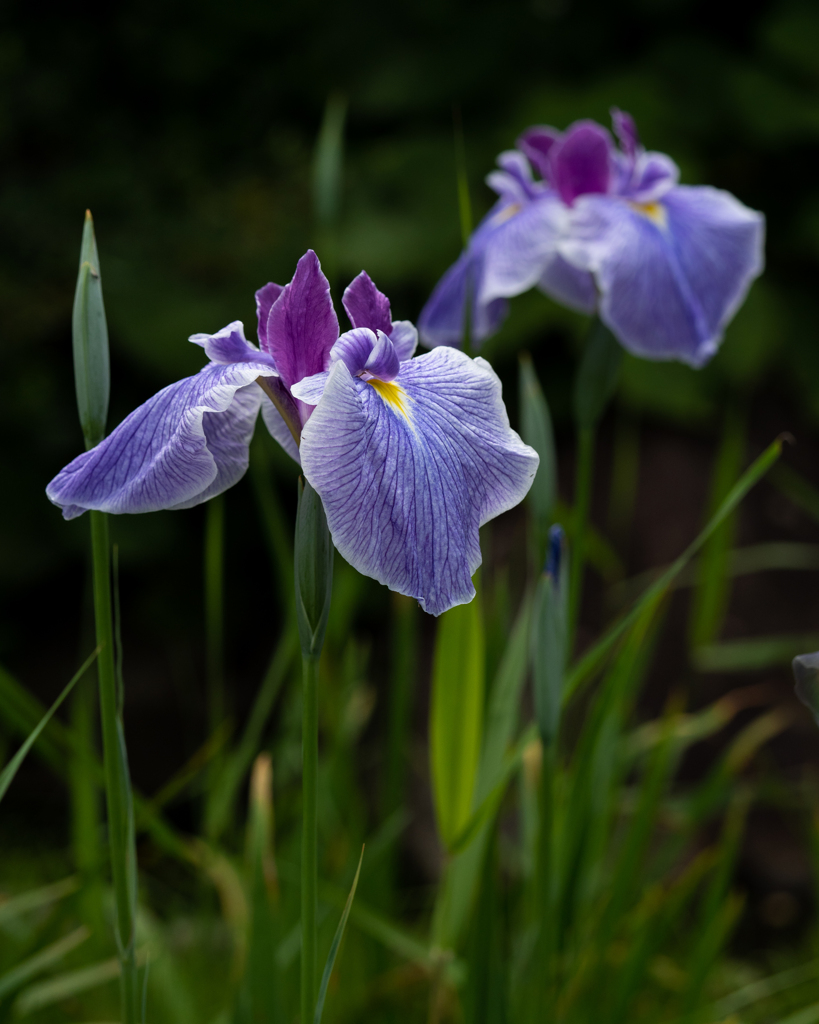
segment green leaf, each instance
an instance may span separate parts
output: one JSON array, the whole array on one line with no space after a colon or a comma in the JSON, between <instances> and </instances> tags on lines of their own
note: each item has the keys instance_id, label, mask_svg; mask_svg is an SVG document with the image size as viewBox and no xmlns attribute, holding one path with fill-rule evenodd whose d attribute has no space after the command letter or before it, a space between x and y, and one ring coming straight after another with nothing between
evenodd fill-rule
<instances>
[{"instance_id":1,"label":"green leaf","mask_svg":"<svg viewBox=\"0 0 819 1024\"><path fill-rule=\"evenodd\" d=\"M448 866L437 897L434 918L435 941L444 948L451 948L459 943L475 899L493 819L509 781L507 771L510 745L518 724L521 692L526 678L529 658L529 633L532 599L528 593L524 598L494 680L488 704L482 751L473 800L474 813L454 841L453 857Z\"/></svg>"},{"instance_id":2,"label":"green leaf","mask_svg":"<svg viewBox=\"0 0 819 1024\"><path fill-rule=\"evenodd\" d=\"M0 902L0 924L5 924L14 920L22 915L38 910L62 899L78 890L82 884L77 876L71 876L61 881L31 890Z\"/></svg>"},{"instance_id":3,"label":"green leaf","mask_svg":"<svg viewBox=\"0 0 819 1024\"><path fill-rule=\"evenodd\" d=\"M460 106L456 105L453 109L455 155L456 167L456 178L460 223L463 247L467 248L472 230L473 221L467 167L465 141Z\"/></svg>"},{"instance_id":4,"label":"green leaf","mask_svg":"<svg viewBox=\"0 0 819 1024\"><path fill-rule=\"evenodd\" d=\"M9 763L0 774L0 801L1 801L28 753L54 714L79 680L94 661L101 648L97 647L78 670L66 686L48 711L29 735L23 744Z\"/></svg>"},{"instance_id":5,"label":"green leaf","mask_svg":"<svg viewBox=\"0 0 819 1024\"><path fill-rule=\"evenodd\" d=\"M33 985L21 993L15 1003L15 1014L19 1017L26 1016L46 1007L78 995L120 977L120 962L116 957L89 966L66 972Z\"/></svg>"},{"instance_id":6,"label":"green leaf","mask_svg":"<svg viewBox=\"0 0 819 1024\"><path fill-rule=\"evenodd\" d=\"M433 665L430 729L431 776L439 834L447 847L459 833L470 817L482 736L485 664L484 639L478 596L471 603L454 607L440 616Z\"/></svg>"},{"instance_id":7,"label":"green leaf","mask_svg":"<svg viewBox=\"0 0 819 1024\"><path fill-rule=\"evenodd\" d=\"M738 672L751 671L778 665L787 665L800 651L819 648L819 633L799 635L763 637L705 645L692 651L692 660L694 667L703 672Z\"/></svg>"},{"instance_id":8,"label":"green leaf","mask_svg":"<svg viewBox=\"0 0 819 1024\"><path fill-rule=\"evenodd\" d=\"M729 575L730 558L735 536L736 515L728 516L704 546L698 566L698 580L692 603L690 632L692 646L696 648L714 641L720 633L727 609L730 594ZM729 409L726 415L722 439L713 470L709 508L709 517L716 511L740 473L746 444L745 419L735 410Z\"/></svg>"},{"instance_id":9,"label":"green leaf","mask_svg":"<svg viewBox=\"0 0 819 1024\"><path fill-rule=\"evenodd\" d=\"M306 480L300 479L294 552L295 568L296 608L302 651L305 657L317 657L322 648L331 602L333 558L333 547L320 497Z\"/></svg>"},{"instance_id":10,"label":"green leaf","mask_svg":"<svg viewBox=\"0 0 819 1024\"><path fill-rule=\"evenodd\" d=\"M291 614L286 622L282 634L258 691L242 737L238 745L225 759L220 773L208 788L205 820L206 834L217 839L229 824L231 813L244 778L260 746L264 730L272 712L278 694L296 655L297 646L295 625Z\"/></svg>"},{"instance_id":11,"label":"green leaf","mask_svg":"<svg viewBox=\"0 0 819 1024\"><path fill-rule=\"evenodd\" d=\"M819 960L815 959L808 962L767 977L756 980L714 1002L702 1016L702 1020L724 1020L737 1012L779 993L810 981L815 981L819 972Z\"/></svg>"},{"instance_id":12,"label":"green leaf","mask_svg":"<svg viewBox=\"0 0 819 1024\"><path fill-rule=\"evenodd\" d=\"M550 412L529 355L524 352L519 359L519 387L521 418L521 434L524 441L538 453L540 461L536 476L527 497L538 525L540 535L545 539L545 532L550 524L557 493L557 474L555 445Z\"/></svg>"},{"instance_id":13,"label":"green leaf","mask_svg":"<svg viewBox=\"0 0 819 1024\"><path fill-rule=\"evenodd\" d=\"M359 862L349 895L345 904L340 921L332 942L322 976L314 1016L314 1024L320 1024L328 985L350 913L352 906L358 882L365 848L362 846Z\"/></svg>"},{"instance_id":14,"label":"green leaf","mask_svg":"<svg viewBox=\"0 0 819 1024\"><path fill-rule=\"evenodd\" d=\"M577 374L574 395L574 414L578 426L583 429L593 428L601 417L616 388L623 352L612 332L597 318L593 324Z\"/></svg>"},{"instance_id":15,"label":"green leaf","mask_svg":"<svg viewBox=\"0 0 819 1024\"><path fill-rule=\"evenodd\" d=\"M461 830L450 843L448 848L451 855L457 855L468 847L483 826L493 819L499 808L508 783L521 762L525 750L535 737L534 730L529 728L506 758L494 786L486 795L468 819Z\"/></svg>"},{"instance_id":16,"label":"green leaf","mask_svg":"<svg viewBox=\"0 0 819 1024\"><path fill-rule=\"evenodd\" d=\"M602 637L579 661L569 673L564 694L564 702L584 682L591 677L616 642L638 618L646 605L662 598L691 559L719 526L733 511L748 492L765 474L781 455L783 439L777 438L751 465L731 490L712 519L690 545L654 583L646 589L630 610L609 628Z\"/></svg>"},{"instance_id":17,"label":"green leaf","mask_svg":"<svg viewBox=\"0 0 819 1024\"><path fill-rule=\"evenodd\" d=\"M76 394L79 416L87 448L95 446L105 435L110 389L110 373L107 326L103 301L99 261L91 213L87 209L82 237L79 272L76 286L72 319L73 350Z\"/></svg>"},{"instance_id":18,"label":"green leaf","mask_svg":"<svg viewBox=\"0 0 819 1024\"><path fill-rule=\"evenodd\" d=\"M809 514L814 520L819 521L819 491L790 466L783 464L779 464L771 472L769 481L795 504Z\"/></svg>"},{"instance_id":19,"label":"green leaf","mask_svg":"<svg viewBox=\"0 0 819 1024\"><path fill-rule=\"evenodd\" d=\"M336 222L340 213L343 157L343 134L348 102L346 96L333 93L328 98L317 142L313 166L313 198L316 218L320 225L329 226Z\"/></svg>"},{"instance_id":20,"label":"green leaf","mask_svg":"<svg viewBox=\"0 0 819 1024\"><path fill-rule=\"evenodd\" d=\"M532 606L531 592L523 600L493 683L487 709L482 751L475 797L482 799L493 789L504 770L504 760L516 730L520 709L521 692L525 681L528 664L529 646L529 634Z\"/></svg>"},{"instance_id":21,"label":"green leaf","mask_svg":"<svg viewBox=\"0 0 819 1024\"><path fill-rule=\"evenodd\" d=\"M41 972L51 967L89 938L92 932L85 926L81 926L62 938L41 950L0 976L0 999L4 998Z\"/></svg>"},{"instance_id":22,"label":"green leaf","mask_svg":"<svg viewBox=\"0 0 819 1024\"><path fill-rule=\"evenodd\" d=\"M567 647L567 600L569 575L562 532L559 527L553 527L550 545L556 552L553 570L557 572L557 579L549 572L542 573L536 587L532 617L531 650L535 711L542 742L546 746L553 744L557 737L564 684Z\"/></svg>"}]
</instances>

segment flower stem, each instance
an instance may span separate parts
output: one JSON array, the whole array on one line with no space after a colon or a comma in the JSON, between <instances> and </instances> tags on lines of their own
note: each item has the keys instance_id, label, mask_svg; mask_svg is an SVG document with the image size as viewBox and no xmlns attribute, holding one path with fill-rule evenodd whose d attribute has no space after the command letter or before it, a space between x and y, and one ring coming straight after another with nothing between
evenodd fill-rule
<instances>
[{"instance_id":1,"label":"flower stem","mask_svg":"<svg viewBox=\"0 0 819 1024\"><path fill-rule=\"evenodd\" d=\"M319 657L303 655L303 727L302 748L303 752L302 783L303 802L302 813L301 915L302 921L301 998L301 1021L312 1024L316 991L317 935L317 818L316 805L318 756L318 679Z\"/></svg>"},{"instance_id":2,"label":"flower stem","mask_svg":"<svg viewBox=\"0 0 819 1024\"><path fill-rule=\"evenodd\" d=\"M539 836L537 856L538 912L540 927L536 960L540 985L535 987L540 1004L539 1016L548 1020L553 1012L554 992L554 961L556 930L555 913L553 903L553 881L554 867L552 859L554 816L554 794L555 750L553 742L543 745L539 800Z\"/></svg>"},{"instance_id":3,"label":"flower stem","mask_svg":"<svg viewBox=\"0 0 819 1024\"><path fill-rule=\"evenodd\" d=\"M218 495L207 503L206 514L204 562L205 576L206 667L208 702L209 728L211 735L221 724L225 714L223 635L224 515L224 495Z\"/></svg>"},{"instance_id":4,"label":"flower stem","mask_svg":"<svg viewBox=\"0 0 819 1024\"><path fill-rule=\"evenodd\" d=\"M302 808L303 828L302 838L301 905L302 953L301 962L301 1024L312 1024L316 997L317 897L317 802L316 798L318 759L318 682L320 657L329 614L332 586L333 547L321 499L307 481L300 481L294 552L296 610L303 661L303 755L302 778L303 804Z\"/></svg>"},{"instance_id":5,"label":"flower stem","mask_svg":"<svg viewBox=\"0 0 819 1024\"><path fill-rule=\"evenodd\" d=\"M134 927L136 896L136 868L134 856L130 782L121 721L121 703L117 685L111 591L111 567L107 514L97 511L90 511L92 547L94 603L97 641L101 648L98 663L98 670L109 841L116 913L115 932L121 971L122 1024L138 1024L138 993Z\"/></svg>"},{"instance_id":6,"label":"flower stem","mask_svg":"<svg viewBox=\"0 0 819 1024\"><path fill-rule=\"evenodd\" d=\"M593 426L580 426L578 430L578 443L575 484L575 501L573 527L573 547L570 572L568 631L567 653L572 652L581 602L585 552L586 531L588 522L593 476L594 461L595 431Z\"/></svg>"}]
</instances>

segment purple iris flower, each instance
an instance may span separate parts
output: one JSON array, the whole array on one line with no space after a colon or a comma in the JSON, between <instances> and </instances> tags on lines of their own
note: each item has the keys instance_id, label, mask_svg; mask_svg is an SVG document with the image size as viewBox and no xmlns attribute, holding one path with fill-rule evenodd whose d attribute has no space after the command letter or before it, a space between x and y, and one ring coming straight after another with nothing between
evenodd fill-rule
<instances>
[{"instance_id":1,"label":"purple iris flower","mask_svg":"<svg viewBox=\"0 0 819 1024\"><path fill-rule=\"evenodd\" d=\"M429 346L462 344L468 303L470 336L477 345L498 329L507 312L507 299L536 286L571 309L598 314L629 352L652 359L677 359L700 368L717 350L723 331L763 267L764 217L724 191L708 186L679 186L677 167L667 155L644 151L631 116L615 109L612 114L619 149L606 129L592 121L576 121L564 134L549 127L531 127L518 139L518 149L502 153L487 182L500 198L473 234L465 251L439 282L419 318L420 339Z\"/></svg>"},{"instance_id":2,"label":"purple iris flower","mask_svg":"<svg viewBox=\"0 0 819 1024\"><path fill-rule=\"evenodd\" d=\"M354 328L340 335L328 283L314 252L307 252L287 287L270 283L256 293L260 349L248 342L238 320L214 335L194 335L190 340L203 347L210 361L197 375L168 386L133 412L96 447L73 460L49 483L47 494L69 520L91 508L118 514L193 507L235 484L247 470L249 445L260 409L267 428L297 462L322 501L333 540L340 553L360 572L418 600L425 610L436 615L475 596L471 578L481 562L478 531L485 522L522 501L537 471L538 455L510 428L498 378L488 363L446 347L413 359L418 333L409 321L392 321L389 301L363 271L346 290L342 301Z\"/></svg>"}]
</instances>

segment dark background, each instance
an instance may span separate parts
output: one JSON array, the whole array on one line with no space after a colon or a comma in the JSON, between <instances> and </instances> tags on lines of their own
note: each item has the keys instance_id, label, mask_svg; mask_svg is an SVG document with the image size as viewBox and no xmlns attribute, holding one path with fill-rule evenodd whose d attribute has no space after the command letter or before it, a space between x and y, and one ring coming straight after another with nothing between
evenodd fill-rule
<instances>
[{"instance_id":1,"label":"dark background","mask_svg":"<svg viewBox=\"0 0 819 1024\"><path fill-rule=\"evenodd\" d=\"M0 662L45 699L56 694L78 662L86 603L85 519L66 525L42 493L47 481L83 447L72 392L70 315L84 209L95 216L112 350L111 426L160 387L201 367L201 352L185 339L240 318L255 337L254 290L270 279L286 283L305 248L326 243L335 295L363 267L391 297L395 317L416 319L425 298L461 247L452 110L462 118L474 216L479 218L493 200L481 179L525 126L591 117L606 123L612 104L632 112L647 147L667 152L680 164L683 182L723 186L768 216L767 271L730 328L722 351L705 371L626 359L616 408L603 427L594 517L605 528L610 440L618 416L640 430L642 460L634 523L616 542L630 574L675 556L703 522L711 462L723 410L731 403L747 410L749 459L784 428L799 441L786 458L808 478L819 483L819 295L819 8L807 0L730 4L681 0L531 0L260 3L251 0L52 5L28 1L3 4L0 26ZM151 793L203 739L202 509L116 520L112 531L121 548L130 747L136 783ZM282 620L252 493L245 481L227 496L227 668L238 715L247 707ZM534 292L515 301L509 322L488 347L516 423L516 352L531 350L555 416L563 461L563 497L571 498L570 382L584 323ZM819 630L819 594L814 573L768 573L738 586L725 629L729 636ZM333 92L348 97L341 217L331 241L313 219L310 166L325 104ZM33 765L4 806L24 839L65 836L64 792ZM696 675L685 666L685 604L677 601L655 674L656 708L672 685L688 686L696 705L747 679ZM819 540L812 521L763 484L743 513L738 540ZM785 777L796 772L817 744L805 717L771 757ZM364 582L358 626L385 650L383 593ZM275 463L276 484L287 510L294 504L296 469L284 456ZM593 583L583 616L589 637L605 616L603 597ZM790 677L786 667L763 675L780 699L790 699Z\"/></svg>"}]
</instances>

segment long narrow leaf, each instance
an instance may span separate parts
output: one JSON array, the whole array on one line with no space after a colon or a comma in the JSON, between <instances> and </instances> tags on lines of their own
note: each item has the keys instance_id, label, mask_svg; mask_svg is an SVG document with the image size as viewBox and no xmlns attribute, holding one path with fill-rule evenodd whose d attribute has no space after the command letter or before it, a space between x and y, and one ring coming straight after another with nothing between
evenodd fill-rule
<instances>
[{"instance_id":1,"label":"long narrow leaf","mask_svg":"<svg viewBox=\"0 0 819 1024\"><path fill-rule=\"evenodd\" d=\"M361 852L354 880L328 954L321 980L314 1018L314 1024L320 1024L328 985L350 913L352 906L358 882L364 853L363 845Z\"/></svg>"},{"instance_id":2,"label":"long narrow leaf","mask_svg":"<svg viewBox=\"0 0 819 1024\"><path fill-rule=\"evenodd\" d=\"M56 711L99 654L100 647L97 647L78 670L34 729L9 763L0 774L0 801L1 801L28 753Z\"/></svg>"},{"instance_id":3,"label":"long narrow leaf","mask_svg":"<svg viewBox=\"0 0 819 1024\"><path fill-rule=\"evenodd\" d=\"M728 568L736 530L736 515L730 515L705 543L698 567L698 579L691 606L690 635L692 646L697 647L712 642L718 637L727 609L730 592ZM746 444L745 419L734 409L729 407L725 420L724 431L714 467L711 488L709 516L715 512L740 473Z\"/></svg>"},{"instance_id":4,"label":"long narrow leaf","mask_svg":"<svg viewBox=\"0 0 819 1024\"><path fill-rule=\"evenodd\" d=\"M599 641L585 654L568 674L563 700L568 699L580 685L591 677L616 642L636 620L646 604L659 598L667 591L677 576L725 519L729 516L748 492L765 474L781 455L783 439L777 438L751 465L735 485L710 521L695 539L665 572L645 591L628 612L610 627Z\"/></svg>"},{"instance_id":5,"label":"long narrow leaf","mask_svg":"<svg viewBox=\"0 0 819 1024\"><path fill-rule=\"evenodd\" d=\"M4 998L27 982L31 978L52 966L90 937L91 933L87 926L82 926L20 963L0 977L0 999Z\"/></svg>"},{"instance_id":6,"label":"long narrow leaf","mask_svg":"<svg viewBox=\"0 0 819 1024\"><path fill-rule=\"evenodd\" d=\"M441 838L447 846L460 831L470 816L480 753L484 698L484 639L479 600L477 596L472 602L452 608L440 617L434 659L430 716L430 761L437 822Z\"/></svg>"}]
</instances>

